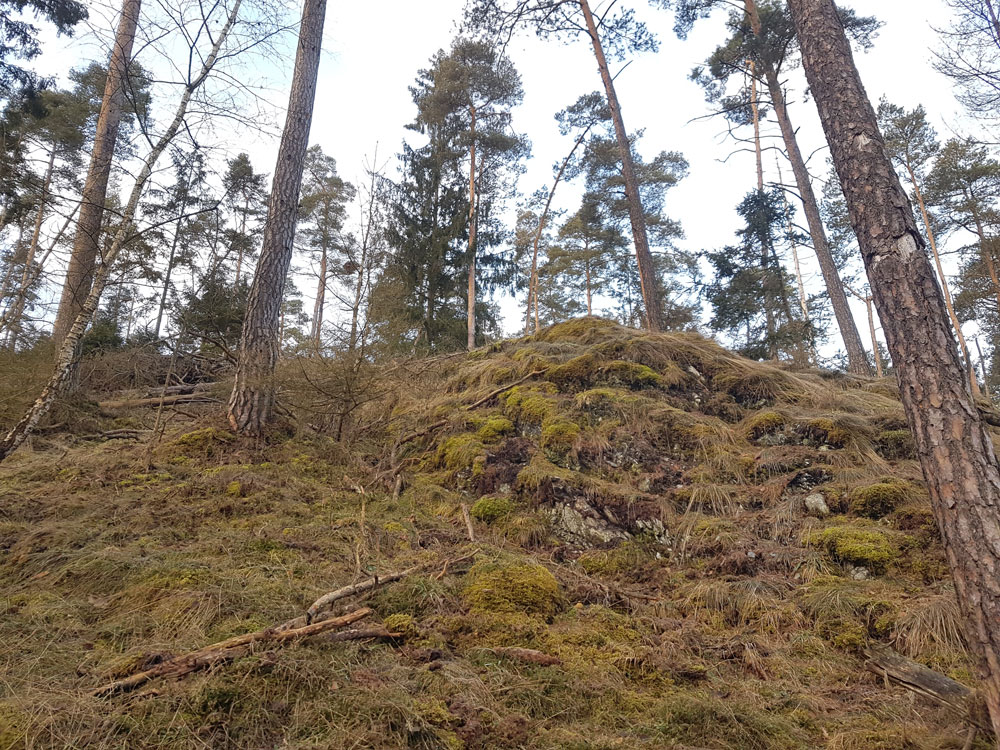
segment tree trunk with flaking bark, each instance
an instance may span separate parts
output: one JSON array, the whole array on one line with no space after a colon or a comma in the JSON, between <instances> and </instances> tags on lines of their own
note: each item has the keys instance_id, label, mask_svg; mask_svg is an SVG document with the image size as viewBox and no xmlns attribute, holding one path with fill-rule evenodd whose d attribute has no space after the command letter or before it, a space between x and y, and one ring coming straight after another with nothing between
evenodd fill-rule
<instances>
[{"instance_id":1,"label":"tree trunk with flaking bark","mask_svg":"<svg viewBox=\"0 0 1000 750\"><path fill-rule=\"evenodd\" d=\"M53 373L39 396L18 423L14 425L0 441L0 463L20 446L49 412L58 397L64 393L73 378L78 357L77 348L98 307L102 293L109 280L118 255L132 236L134 218L144 189L152 174L154 166L180 130L192 97L212 71L221 49L237 18L243 0L235 0L225 24L217 34L215 42L198 75L185 89L175 111L174 118L145 159L123 210L119 226L110 247L106 253L91 285L81 310L57 349L56 363Z\"/></svg>"},{"instance_id":2,"label":"tree trunk with flaking bark","mask_svg":"<svg viewBox=\"0 0 1000 750\"><path fill-rule=\"evenodd\" d=\"M994 731L1000 736L1000 468L991 439L973 401L955 344L941 291L932 268L908 198L888 157L876 118L853 61L852 53L832 0L788 0L802 52L803 64L844 192L900 386L900 392L950 566L970 648L975 655Z\"/></svg>"},{"instance_id":3,"label":"tree trunk with flaking bark","mask_svg":"<svg viewBox=\"0 0 1000 750\"><path fill-rule=\"evenodd\" d=\"M978 396L981 392L965 337L955 310L947 279L945 275L938 250L935 236L920 186L907 154L905 166L913 188L927 236L935 266L942 289L947 310L957 336L962 356L966 364L971 388L974 396Z\"/></svg>"},{"instance_id":4,"label":"tree trunk with flaking bark","mask_svg":"<svg viewBox=\"0 0 1000 750\"><path fill-rule=\"evenodd\" d=\"M470 110L471 121L470 128L470 159L469 192L468 241L468 254L469 258L467 300L467 347L471 352L475 347L476 316L475 311L476 283L476 204L476 108L471 105Z\"/></svg>"},{"instance_id":5,"label":"tree trunk with flaking bark","mask_svg":"<svg viewBox=\"0 0 1000 750\"><path fill-rule=\"evenodd\" d=\"M607 96L622 163L622 171L639 273L639 278L646 316L646 324L649 331L657 332L663 330L664 322L655 267L648 241L645 214L643 208L629 142L615 88L588 0L579 0Z\"/></svg>"},{"instance_id":6,"label":"tree trunk with flaking bark","mask_svg":"<svg viewBox=\"0 0 1000 750\"><path fill-rule=\"evenodd\" d=\"M762 69L799 193L803 203L803 210L816 255L848 358L848 370L854 374L871 376L872 372L831 251L826 237L818 204L807 168L798 145L796 136L789 117L783 92L776 72L770 64L764 64ZM754 34L760 37L761 23L754 0L744 0L746 12Z\"/></svg>"},{"instance_id":7,"label":"tree trunk with flaking bark","mask_svg":"<svg viewBox=\"0 0 1000 750\"><path fill-rule=\"evenodd\" d=\"M82 200L76 235L53 329L53 340L58 348L82 310L91 287L100 246L100 237L107 190L127 86L127 76L142 0L124 0L121 16L110 58L107 77L87 176L82 194Z\"/></svg>"},{"instance_id":8,"label":"tree trunk with flaking bark","mask_svg":"<svg viewBox=\"0 0 1000 750\"><path fill-rule=\"evenodd\" d=\"M274 373L280 350L279 324L285 284L292 254L304 160L307 149L313 111L327 0L305 0L285 124L275 168L261 251L248 299L233 390L229 403L228 418L233 429L244 435L261 437L272 419L275 400Z\"/></svg>"}]
</instances>

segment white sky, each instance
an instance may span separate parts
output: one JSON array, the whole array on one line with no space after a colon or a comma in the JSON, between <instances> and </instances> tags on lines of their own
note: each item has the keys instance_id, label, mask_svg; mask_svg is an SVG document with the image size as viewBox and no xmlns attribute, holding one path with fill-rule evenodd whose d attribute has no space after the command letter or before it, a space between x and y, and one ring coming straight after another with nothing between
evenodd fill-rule
<instances>
[{"instance_id":1,"label":"white sky","mask_svg":"<svg viewBox=\"0 0 1000 750\"><path fill-rule=\"evenodd\" d=\"M343 177L362 183L365 164L378 147L379 162L391 168L415 111L408 88L436 50L450 45L464 0L371 0L364 2L330 0L311 141L336 158ZM723 38L723 14L699 24L685 42L674 37L672 14L650 8L644 0L631 0L631 4L660 40L660 52L636 57L616 82L627 129L646 129L639 149L649 157L663 150L679 150L690 162L690 175L668 194L667 213L681 222L687 237L680 244L688 250L713 249L732 243L739 221L734 208L755 182L752 153L739 153L723 163L735 146L722 138L726 128L721 121L691 121L709 111L699 87L687 79L691 68L703 61ZM875 15L885 23L871 52L855 56L872 102L884 95L907 108L924 103L943 139L962 127L959 107L951 94L949 82L931 68L931 49L938 44L932 26L947 26L948 10L942 0L855 0L849 4L860 13ZM585 38L565 46L523 34L507 50L524 79L524 103L515 113L514 128L530 136L533 156L518 188L524 195L552 182L552 164L563 158L571 142L559 134L553 114L601 85L593 54ZM804 95L804 80L799 71L792 75L788 107L814 175L825 175L825 145L814 106ZM48 46L37 67L55 76L99 53L92 40L80 39ZM227 138L232 154L247 150L258 170L271 172L277 139L243 131ZM290 58L284 67L251 72L271 79L273 103L283 107L286 97L283 85L291 71ZM810 291L818 291L819 273L810 249L803 256ZM561 187L555 207L571 208L577 193ZM766 180L776 179L773 154L765 156ZM864 306L854 305L860 329L866 331ZM513 301L504 303L504 312L516 313ZM785 182L791 182L790 170L783 163ZM519 313L508 324L513 330Z\"/></svg>"}]
</instances>

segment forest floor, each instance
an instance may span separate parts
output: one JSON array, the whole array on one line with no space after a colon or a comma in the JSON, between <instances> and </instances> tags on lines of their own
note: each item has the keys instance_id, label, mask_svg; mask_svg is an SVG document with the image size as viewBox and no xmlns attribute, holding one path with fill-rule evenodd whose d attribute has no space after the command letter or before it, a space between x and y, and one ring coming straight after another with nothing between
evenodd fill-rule
<instances>
[{"instance_id":1,"label":"forest floor","mask_svg":"<svg viewBox=\"0 0 1000 750\"><path fill-rule=\"evenodd\" d=\"M0 467L0 748L575 748L918 750L964 747L969 723L866 670L864 649L879 642L974 688L974 671L964 643L950 579L894 383L749 362L694 334L651 335L591 318L560 324L533 336L381 373L371 401L354 395L348 441L326 437L330 404L317 394L343 392L342 376L317 363L289 376L285 401L295 424L263 448L237 440L225 428L220 404L184 405L160 433L140 431L138 440L91 440L51 429ZM374 611L352 629L386 627L395 636L337 641L339 630L281 645L264 641L235 659L105 699L95 689L186 652L300 616L322 593L416 566L414 573L337 604L324 618L368 606ZM90 407L90 430L146 429L152 411Z\"/></svg>"}]
</instances>

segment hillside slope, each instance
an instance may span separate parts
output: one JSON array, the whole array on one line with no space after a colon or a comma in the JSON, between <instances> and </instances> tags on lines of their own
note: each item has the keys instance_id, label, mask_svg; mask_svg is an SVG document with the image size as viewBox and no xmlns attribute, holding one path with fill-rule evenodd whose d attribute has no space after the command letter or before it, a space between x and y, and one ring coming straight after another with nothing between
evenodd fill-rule
<instances>
[{"instance_id":1,"label":"hillside slope","mask_svg":"<svg viewBox=\"0 0 1000 750\"><path fill-rule=\"evenodd\" d=\"M379 376L378 399L357 398L349 446L310 429L324 418L322 372L290 374L286 400L301 426L262 451L225 432L218 406L185 407L158 441L86 443L52 434L0 468L0 747L175 748L703 748L881 750L963 747L968 728L960 719L866 672L862 650L879 641L968 685L974 684L947 569L893 384L775 367L742 359L693 334L651 335L588 317L473 352L398 367ZM327 634L282 647L264 645L226 664L109 699L92 698L94 688L180 653L294 618L326 591L414 566L418 571L333 610L339 614L365 603L396 637L346 641ZM135 425L150 417L139 413L104 414L106 425Z\"/></svg>"}]
</instances>

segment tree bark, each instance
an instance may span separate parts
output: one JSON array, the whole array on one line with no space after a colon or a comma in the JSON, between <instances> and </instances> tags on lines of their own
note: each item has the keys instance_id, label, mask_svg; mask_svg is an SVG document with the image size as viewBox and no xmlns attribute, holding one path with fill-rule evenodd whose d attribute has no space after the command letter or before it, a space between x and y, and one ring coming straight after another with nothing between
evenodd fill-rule
<instances>
[{"instance_id":1,"label":"tree bark","mask_svg":"<svg viewBox=\"0 0 1000 750\"><path fill-rule=\"evenodd\" d=\"M88 172L82 194L82 199L76 234L53 331L53 339L57 350L82 310L92 284L96 261L99 252L102 221L108 185L125 96L128 71L142 0L124 0L122 11L111 54L105 88Z\"/></svg>"},{"instance_id":2,"label":"tree bark","mask_svg":"<svg viewBox=\"0 0 1000 750\"><path fill-rule=\"evenodd\" d=\"M476 108L471 105L470 110L471 119L470 130L470 168L469 185L468 252L469 257L467 303L467 347L471 352L475 347L476 316L475 316L476 274L476 213L475 209L476 193L476 170L475 166L476 152Z\"/></svg>"},{"instance_id":3,"label":"tree bark","mask_svg":"<svg viewBox=\"0 0 1000 750\"><path fill-rule=\"evenodd\" d=\"M278 328L285 284L292 253L303 167L312 119L327 0L305 0L287 113L274 174L261 251L248 299L233 392L230 399L228 418L233 429L242 434L260 437L272 419L275 395L274 373L279 353L280 344Z\"/></svg>"},{"instance_id":4,"label":"tree bark","mask_svg":"<svg viewBox=\"0 0 1000 750\"><path fill-rule=\"evenodd\" d=\"M901 396L952 572L967 637L977 662L994 731L1000 730L1000 487L1000 469L991 439L973 401L955 344L941 291L932 268L908 198L887 155L874 112L853 62L852 53L832 0L788 0L800 44L804 69L817 106L846 199L900 386Z\"/></svg>"},{"instance_id":5,"label":"tree bark","mask_svg":"<svg viewBox=\"0 0 1000 750\"><path fill-rule=\"evenodd\" d=\"M866 354L826 237L817 201L806 165L798 145L796 136L789 117L783 92L776 72L769 63L762 66L772 103L803 205L809 231L820 268L848 357L848 370L853 374L868 376L872 374ZM755 35L761 36L761 23L754 0L744 0L746 12Z\"/></svg>"},{"instance_id":6,"label":"tree bark","mask_svg":"<svg viewBox=\"0 0 1000 750\"><path fill-rule=\"evenodd\" d=\"M654 333L663 330L664 323L654 262L649 247L644 213L629 142L615 88L588 0L579 0L604 85L622 161L622 171L639 273L640 286L643 298L647 328Z\"/></svg>"}]
</instances>

